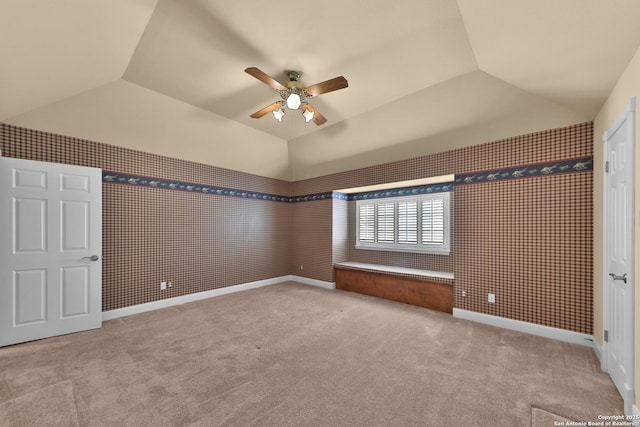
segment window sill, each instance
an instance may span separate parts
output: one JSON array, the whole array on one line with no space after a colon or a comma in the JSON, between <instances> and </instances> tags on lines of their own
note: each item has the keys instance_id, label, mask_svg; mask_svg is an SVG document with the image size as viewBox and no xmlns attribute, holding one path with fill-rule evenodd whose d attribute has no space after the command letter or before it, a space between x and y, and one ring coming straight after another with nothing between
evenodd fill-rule
<instances>
[{"instance_id":1,"label":"window sill","mask_svg":"<svg viewBox=\"0 0 640 427\"><path fill-rule=\"evenodd\" d=\"M336 267L345 267L366 270L373 271L377 271L389 273L406 274L426 277L439 278L453 280L454 278L454 273L440 272L426 270L411 268L390 266L355 262L343 262L335 264Z\"/></svg>"},{"instance_id":2,"label":"window sill","mask_svg":"<svg viewBox=\"0 0 640 427\"><path fill-rule=\"evenodd\" d=\"M369 245L357 244L354 248L361 250L371 250L393 252L415 253L437 255L450 255L450 249L418 249L414 247L409 246L405 247L398 245L394 244L384 245L386 246L378 245Z\"/></svg>"}]
</instances>

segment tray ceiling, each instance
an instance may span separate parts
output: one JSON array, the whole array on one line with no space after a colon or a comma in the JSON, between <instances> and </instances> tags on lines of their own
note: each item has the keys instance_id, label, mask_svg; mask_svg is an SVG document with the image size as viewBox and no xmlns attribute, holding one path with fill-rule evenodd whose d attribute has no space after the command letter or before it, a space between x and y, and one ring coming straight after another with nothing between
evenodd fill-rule
<instances>
[{"instance_id":1,"label":"tray ceiling","mask_svg":"<svg viewBox=\"0 0 640 427\"><path fill-rule=\"evenodd\" d=\"M285 7L258 0L97 0L7 0L0 5L0 53L4 59L0 72L0 121L189 159L285 179L299 179L407 157L593 119L640 44L640 2L629 0L607 2L592 0L536 1L490 0L325 1L318 5ZM248 115L278 99L278 94L242 71L252 65L285 82L284 70L299 70L306 85L342 75L349 80L349 88L319 96L312 103L329 121L321 127L308 123L292 111L279 124L269 115L257 120Z\"/></svg>"}]
</instances>

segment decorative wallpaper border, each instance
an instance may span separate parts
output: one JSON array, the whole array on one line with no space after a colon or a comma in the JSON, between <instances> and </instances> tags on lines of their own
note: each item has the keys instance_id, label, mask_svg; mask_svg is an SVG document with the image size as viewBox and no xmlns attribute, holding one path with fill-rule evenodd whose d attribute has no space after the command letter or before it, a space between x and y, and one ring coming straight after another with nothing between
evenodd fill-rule
<instances>
[{"instance_id":1,"label":"decorative wallpaper border","mask_svg":"<svg viewBox=\"0 0 640 427\"><path fill-rule=\"evenodd\" d=\"M247 191L230 188L198 184L173 180L168 180L135 175L112 172L103 170L103 182L125 185L173 190L195 193L219 195L272 201L287 202L291 202L291 197L258 192Z\"/></svg>"},{"instance_id":2,"label":"decorative wallpaper border","mask_svg":"<svg viewBox=\"0 0 640 427\"><path fill-rule=\"evenodd\" d=\"M332 199L341 199L342 193L334 192L325 192L321 193L318 193L306 195L290 197L288 201L292 203L302 202L323 200Z\"/></svg>"},{"instance_id":3,"label":"decorative wallpaper border","mask_svg":"<svg viewBox=\"0 0 640 427\"><path fill-rule=\"evenodd\" d=\"M195 193L219 195L252 199L292 203L333 199L349 201L427 194L432 193L453 191L456 185L461 185L545 176L568 173L583 172L593 170L593 157L588 157L545 163L527 165L503 169L456 175L454 182L383 190L350 194L335 192L326 192L292 197L288 196L242 190L237 189L155 178L137 175L125 174L103 170L102 181L108 183L190 192Z\"/></svg>"},{"instance_id":4,"label":"decorative wallpaper border","mask_svg":"<svg viewBox=\"0 0 640 427\"><path fill-rule=\"evenodd\" d=\"M593 157L579 158L553 162L525 165L511 168L456 175L455 184L460 185L516 179L537 177L568 173L582 172L593 170Z\"/></svg>"},{"instance_id":5,"label":"decorative wallpaper border","mask_svg":"<svg viewBox=\"0 0 640 427\"><path fill-rule=\"evenodd\" d=\"M348 200L352 201L357 200L377 199L382 198L418 195L443 192L450 192L454 190L454 185L453 181L448 183L445 183L408 187L382 190L350 194L348 196Z\"/></svg>"}]
</instances>

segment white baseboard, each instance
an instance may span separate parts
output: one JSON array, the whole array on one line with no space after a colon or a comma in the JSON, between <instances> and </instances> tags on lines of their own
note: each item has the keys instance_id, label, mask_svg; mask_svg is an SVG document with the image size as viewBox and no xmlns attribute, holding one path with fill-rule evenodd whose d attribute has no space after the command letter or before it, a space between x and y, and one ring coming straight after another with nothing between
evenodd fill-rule
<instances>
[{"instance_id":1,"label":"white baseboard","mask_svg":"<svg viewBox=\"0 0 640 427\"><path fill-rule=\"evenodd\" d=\"M576 332L515 320L454 308L453 311L453 316L459 318L477 322L489 325L536 335L585 346L591 346L594 342L593 336Z\"/></svg>"},{"instance_id":2,"label":"white baseboard","mask_svg":"<svg viewBox=\"0 0 640 427\"><path fill-rule=\"evenodd\" d=\"M102 313L102 321L110 320L131 315L138 314L150 311L200 300L256 288L272 285L289 281L293 281L309 285L316 286L328 289L335 289L335 283L292 275L287 275L238 285L180 296L118 309L107 311Z\"/></svg>"},{"instance_id":3,"label":"white baseboard","mask_svg":"<svg viewBox=\"0 0 640 427\"><path fill-rule=\"evenodd\" d=\"M102 320L105 321L131 315L182 304L209 298L228 294L275 284L293 280L291 275L278 277L217 289L185 295L133 306L107 311L102 313Z\"/></svg>"},{"instance_id":4,"label":"white baseboard","mask_svg":"<svg viewBox=\"0 0 640 427\"><path fill-rule=\"evenodd\" d=\"M592 343L592 347L595 354L602 368L603 363L602 356L603 352L603 348L602 347L597 341L594 336Z\"/></svg>"},{"instance_id":5,"label":"white baseboard","mask_svg":"<svg viewBox=\"0 0 640 427\"><path fill-rule=\"evenodd\" d=\"M289 280L309 285L320 287L327 289L336 289L335 282L328 282L315 279L308 278L294 275L291 275Z\"/></svg>"}]
</instances>

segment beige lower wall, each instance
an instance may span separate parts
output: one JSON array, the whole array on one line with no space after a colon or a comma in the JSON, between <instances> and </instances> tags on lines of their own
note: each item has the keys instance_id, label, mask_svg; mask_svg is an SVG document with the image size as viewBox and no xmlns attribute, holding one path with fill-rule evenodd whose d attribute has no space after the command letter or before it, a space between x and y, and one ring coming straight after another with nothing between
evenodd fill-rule
<instances>
[{"instance_id":1,"label":"beige lower wall","mask_svg":"<svg viewBox=\"0 0 640 427\"><path fill-rule=\"evenodd\" d=\"M632 59L594 121L594 337L601 346L603 342L603 250L603 169L604 155L602 139L603 134L623 112L632 96L640 99L640 47ZM637 130L640 116L636 108L636 121L635 160L636 180L634 214L635 254L634 265L640 265L640 228L638 224L638 214L640 210L640 186L637 179L640 167L640 134ZM640 316L636 312L635 321L635 390L640 390ZM634 280L635 288L635 307L640 306L640 292L637 287L640 282L640 268L636 268ZM636 392L636 406L640 406L640 401Z\"/></svg>"}]
</instances>

